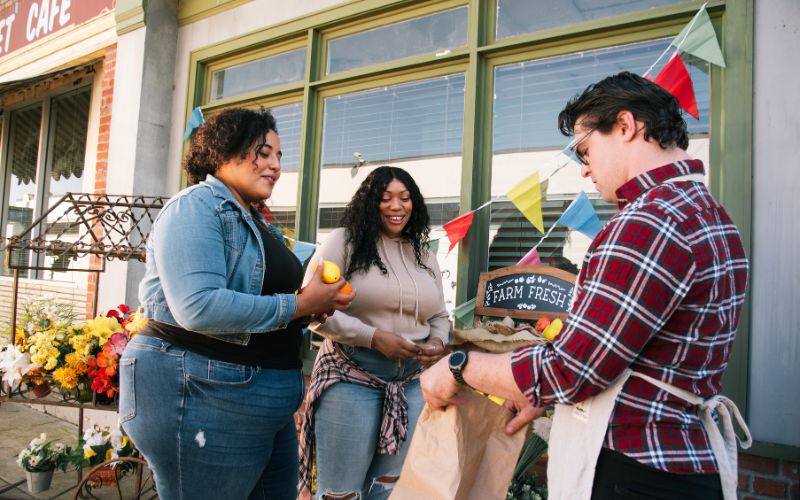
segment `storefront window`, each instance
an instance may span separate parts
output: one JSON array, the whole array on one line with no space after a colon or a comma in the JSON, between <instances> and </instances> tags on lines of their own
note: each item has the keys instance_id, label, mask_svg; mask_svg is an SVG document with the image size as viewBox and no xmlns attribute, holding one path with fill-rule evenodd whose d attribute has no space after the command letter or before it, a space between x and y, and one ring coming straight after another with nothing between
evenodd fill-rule
<instances>
[{"instance_id":1,"label":"storefront window","mask_svg":"<svg viewBox=\"0 0 800 500\"><path fill-rule=\"evenodd\" d=\"M305 75L306 55L306 48L302 48L226 68L212 73L210 100L216 100L239 95L249 92L303 80Z\"/></svg>"},{"instance_id":2,"label":"storefront window","mask_svg":"<svg viewBox=\"0 0 800 500\"><path fill-rule=\"evenodd\" d=\"M83 181L90 98L90 89L85 87L74 92L53 97L47 107L40 103L10 112L6 169L6 197L3 206L3 236L20 235L68 192L80 193L85 191ZM74 273L65 272L74 256L65 253L33 255L29 252L15 252L10 256L14 266L32 266L48 268L47 271L23 271L22 276L67 281L75 281ZM57 209L47 215L45 223L39 225L27 236L67 242L78 235L77 229L68 229L73 221L62 209ZM11 273L4 261L3 274ZM42 124L48 124L43 131Z\"/></svg>"},{"instance_id":3,"label":"storefront window","mask_svg":"<svg viewBox=\"0 0 800 500\"><path fill-rule=\"evenodd\" d=\"M268 206L273 218L272 222L287 231L293 232L295 228L295 221L299 174L300 139L303 105L298 103L270 108L277 122L283 156L281 162L281 176L268 202Z\"/></svg>"},{"instance_id":4,"label":"storefront window","mask_svg":"<svg viewBox=\"0 0 800 500\"><path fill-rule=\"evenodd\" d=\"M569 99L591 83L625 69L642 75L668 46L669 39L647 42L495 67L493 123L492 200L490 226L489 270L513 265L543 237L504 196L509 190L533 173L538 172L542 181L550 177L543 195L542 205L545 231L551 228L575 196L583 189L589 196L603 224L617 211L617 207L601 201L590 180L581 178L579 166L559 153L571 139L561 135L557 128L557 115ZM689 154L708 163L709 103L708 64L690 60L688 65L693 82L700 116L699 121L685 114L690 134ZM576 273L591 240L581 234L558 225L540 245L538 250L543 262ZM669 57L665 57L653 71L657 73ZM550 178L553 172L563 164L567 165Z\"/></svg>"},{"instance_id":5,"label":"storefront window","mask_svg":"<svg viewBox=\"0 0 800 500\"><path fill-rule=\"evenodd\" d=\"M37 196L37 172L42 112L42 105L40 104L12 112L10 116L8 174L6 178L7 194L4 235L9 236L19 235L33 223ZM13 265L28 265L30 260L30 252L13 252L10 257ZM9 273L4 260L3 265L5 273Z\"/></svg>"},{"instance_id":6,"label":"storefront window","mask_svg":"<svg viewBox=\"0 0 800 500\"><path fill-rule=\"evenodd\" d=\"M408 171L420 187L431 217L432 238L444 237L441 225L458 215L459 209L465 78L462 73L429 79L325 98L324 105L318 241L324 240L326 234L338 226L343 208L366 176L374 167L386 164L400 167ZM456 282L456 251L447 256L447 244L439 245L438 256L441 268L448 278L445 283L445 296L452 308L455 288L449 284Z\"/></svg>"},{"instance_id":7,"label":"storefront window","mask_svg":"<svg viewBox=\"0 0 800 500\"><path fill-rule=\"evenodd\" d=\"M331 40L328 44L327 74L344 71L421 54L434 53L465 46L467 38L467 6L432 14Z\"/></svg>"},{"instance_id":8,"label":"storefront window","mask_svg":"<svg viewBox=\"0 0 800 500\"><path fill-rule=\"evenodd\" d=\"M576 0L566 1L538 0L497 0L497 21L496 38L500 39L516 35L535 32L549 28L561 26L668 5L679 3L686 0Z\"/></svg>"}]
</instances>

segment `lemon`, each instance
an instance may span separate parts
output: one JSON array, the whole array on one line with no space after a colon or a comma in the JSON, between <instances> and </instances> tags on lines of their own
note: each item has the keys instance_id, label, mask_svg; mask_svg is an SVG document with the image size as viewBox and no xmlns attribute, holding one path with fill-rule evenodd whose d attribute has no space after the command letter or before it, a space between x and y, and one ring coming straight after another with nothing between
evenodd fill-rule
<instances>
[{"instance_id":1,"label":"lemon","mask_svg":"<svg viewBox=\"0 0 800 500\"><path fill-rule=\"evenodd\" d=\"M341 271L338 265L332 262L327 260L323 260L322 274L322 278L323 282L330 284L338 281L341 277ZM315 273L318 266L314 265Z\"/></svg>"}]
</instances>

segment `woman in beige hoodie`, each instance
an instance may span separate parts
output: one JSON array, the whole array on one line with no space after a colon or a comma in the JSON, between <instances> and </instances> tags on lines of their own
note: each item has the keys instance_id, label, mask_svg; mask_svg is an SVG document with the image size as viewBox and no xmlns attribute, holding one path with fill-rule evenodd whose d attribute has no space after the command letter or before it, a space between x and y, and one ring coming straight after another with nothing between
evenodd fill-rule
<instances>
[{"instance_id":1,"label":"woman in beige hoodie","mask_svg":"<svg viewBox=\"0 0 800 500\"><path fill-rule=\"evenodd\" d=\"M346 208L341 227L331 233L312 258L311 263L324 259L337 263L357 293L347 311L337 311L323 323L312 323L309 328L326 338L314 366L307 396L301 455L300 488L310 488L311 466L315 454L317 467L317 498L387 498L398 477L418 417L423 406L418 377L423 368L432 364L445 354L451 325L444 301L440 270L435 255L428 250L429 217L423 198L413 178L402 168L384 166L376 169L367 176ZM311 265L306 280L314 273Z\"/></svg>"}]
</instances>

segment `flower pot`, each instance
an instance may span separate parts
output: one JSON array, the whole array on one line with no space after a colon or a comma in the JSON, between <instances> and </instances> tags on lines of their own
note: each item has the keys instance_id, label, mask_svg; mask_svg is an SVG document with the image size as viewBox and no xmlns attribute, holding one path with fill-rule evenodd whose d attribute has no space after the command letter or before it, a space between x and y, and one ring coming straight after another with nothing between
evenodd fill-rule
<instances>
[{"instance_id":1,"label":"flower pot","mask_svg":"<svg viewBox=\"0 0 800 500\"><path fill-rule=\"evenodd\" d=\"M89 480L93 485L95 487L112 486L117 484L121 471L119 471L112 464L108 464L96 470L90 476Z\"/></svg>"},{"instance_id":2,"label":"flower pot","mask_svg":"<svg viewBox=\"0 0 800 500\"><path fill-rule=\"evenodd\" d=\"M37 398L43 398L48 395L51 391L51 386L49 381L45 380L39 384L33 386L32 391L33 395Z\"/></svg>"},{"instance_id":3,"label":"flower pot","mask_svg":"<svg viewBox=\"0 0 800 500\"><path fill-rule=\"evenodd\" d=\"M27 486L29 493L36 494L48 490L50 487L54 471L53 469L48 471L42 471L36 472L26 471Z\"/></svg>"}]
</instances>

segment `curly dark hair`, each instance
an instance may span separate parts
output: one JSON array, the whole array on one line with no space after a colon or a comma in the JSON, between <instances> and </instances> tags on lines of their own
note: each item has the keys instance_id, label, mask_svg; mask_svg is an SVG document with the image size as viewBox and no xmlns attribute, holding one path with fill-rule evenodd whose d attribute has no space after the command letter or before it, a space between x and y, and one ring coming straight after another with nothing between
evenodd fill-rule
<instances>
[{"instance_id":1,"label":"curly dark hair","mask_svg":"<svg viewBox=\"0 0 800 500\"><path fill-rule=\"evenodd\" d=\"M347 241L353 251L345 275L347 279L357 272L366 273L372 265L376 265L384 276L389 274L380 257L377 247L378 241L381 236L380 203L384 192L392 180L396 179L404 184L410 194L413 208L408 222L402 232L402 238L410 243L413 247L417 266L426 270L433 276L433 271L424 264L423 252L427 251L430 229L430 219L424 199L416 183L409 173L399 167L381 166L372 171L361 184L346 207L339 224L347 230Z\"/></svg>"},{"instance_id":2,"label":"curly dark hair","mask_svg":"<svg viewBox=\"0 0 800 500\"><path fill-rule=\"evenodd\" d=\"M226 109L212 117L199 128L192 141L191 147L184 160L184 167L190 184L195 184L205 179L207 174L214 174L223 163L237 156L244 159L250 150L257 150L265 141L267 134L271 131L278 133L276 120L269 110L265 109L256 110L239 108Z\"/></svg>"},{"instance_id":3,"label":"curly dark hair","mask_svg":"<svg viewBox=\"0 0 800 500\"><path fill-rule=\"evenodd\" d=\"M567 136L573 135L576 121L583 116L582 125L585 129L595 129L603 133L609 133L615 125L618 114L623 111L630 111L636 120L644 122L644 140L653 138L663 150L676 146L686 151L688 145L687 127L678 102L675 97L658 85L638 75L625 71L606 78L589 86L580 94L572 98L558 116L558 124L560 132Z\"/></svg>"}]
</instances>

